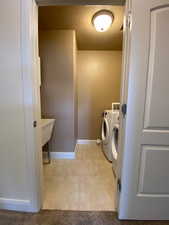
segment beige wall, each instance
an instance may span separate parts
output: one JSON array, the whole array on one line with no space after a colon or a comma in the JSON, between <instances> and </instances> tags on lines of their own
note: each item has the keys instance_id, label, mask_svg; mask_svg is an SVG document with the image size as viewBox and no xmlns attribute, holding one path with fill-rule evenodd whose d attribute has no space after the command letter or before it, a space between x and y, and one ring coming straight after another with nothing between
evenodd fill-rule
<instances>
[{"instance_id":1,"label":"beige wall","mask_svg":"<svg viewBox=\"0 0 169 225\"><path fill-rule=\"evenodd\" d=\"M56 118L56 123L54 129L54 133L52 138L51 145L52 151L59 152L69 152L74 151L75 143L77 134L76 127L77 124L75 120L76 108L75 91L75 61L76 57L75 40L75 32L72 30L57 30L53 31L40 31L40 54L42 66L42 84L41 91L42 113L43 118Z\"/></svg>"},{"instance_id":2,"label":"beige wall","mask_svg":"<svg viewBox=\"0 0 169 225\"><path fill-rule=\"evenodd\" d=\"M77 54L76 47L75 32L71 30L56 30L54 31L40 31L40 53L42 65L42 84L41 91L42 113L42 117L54 118L56 119L56 123L52 140L52 151L65 152L73 151L74 149L76 139L95 139L100 137L100 131L103 109L111 109L111 103L114 102L119 101L120 89L121 65L121 51L78 51ZM77 72L76 69L76 60L77 62Z\"/></svg>"},{"instance_id":3,"label":"beige wall","mask_svg":"<svg viewBox=\"0 0 169 225\"><path fill-rule=\"evenodd\" d=\"M121 51L78 51L78 55L77 59L78 61L77 65L78 85L78 139L95 139L100 137L102 116L102 112L106 109L111 109L111 103L119 101L120 97L120 89L121 67Z\"/></svg>"}]
</instances>

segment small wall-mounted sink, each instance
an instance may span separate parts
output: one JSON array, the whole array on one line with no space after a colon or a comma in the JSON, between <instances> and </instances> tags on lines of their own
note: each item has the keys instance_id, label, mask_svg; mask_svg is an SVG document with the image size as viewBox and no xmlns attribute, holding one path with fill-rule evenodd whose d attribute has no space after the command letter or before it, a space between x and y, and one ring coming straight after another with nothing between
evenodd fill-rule
<instances>
[{"instance_id":1,"label":"small wall-mounted sink","mask_svg":"<svg viewBox=\"0 0 169 225\"><path fill-rule=\"evenodd\" d=\"M55 119L43 119L41 120L42 136L42 146L44 146L51 138L53 127L54 127Z\"/></svg>"}]
</instances>

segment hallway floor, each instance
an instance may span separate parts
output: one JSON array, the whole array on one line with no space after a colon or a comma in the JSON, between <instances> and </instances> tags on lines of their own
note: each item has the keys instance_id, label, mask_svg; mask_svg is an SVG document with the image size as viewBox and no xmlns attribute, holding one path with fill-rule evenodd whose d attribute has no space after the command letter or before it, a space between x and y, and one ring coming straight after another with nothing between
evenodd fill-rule
<instances>
[{"instance_id":1,"label":"hallway floor","mask_svg":"<svg viewBox=\"0 0 169 225\"><path fill-rule=\"evenodd\" d=\"M77 145L76 155L76 159L71 160L69 159L60 159L52 160L50 164L44 164L44 203L43 208L46 209L72 210L89 211L115 211L114 198L114 191L115 183L114 176L112 170L112 165L105 158L103 154L100 146L98 146L94 143L91 144Z\"/></svg>"},{"instance_id":2,"label":"hallway floor","mask_svg":"<svg viewBox=\"0 0 169 225\"><path fill-rule=\"evenodd\" d=\"M117 214L113 212L105 212L107 211L101 212L88 212L70 211L48 210L42 210L38 213L20 213L8 211L0 211L0 225L169 225L169 221L119 221L117 218Z\"/></svg>"}]
</instances>

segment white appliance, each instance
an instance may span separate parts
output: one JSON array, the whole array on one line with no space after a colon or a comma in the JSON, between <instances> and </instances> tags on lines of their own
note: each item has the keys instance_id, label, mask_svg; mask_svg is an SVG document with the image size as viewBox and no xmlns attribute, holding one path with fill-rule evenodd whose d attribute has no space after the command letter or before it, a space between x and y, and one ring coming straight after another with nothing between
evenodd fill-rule
<instances>
[{"instance_id":1,"label":"white appliance","mask_svg":"<svg viewBox=\"0 0 169 225\"><path fill-rule=\"evenodd\" d=\"M103 114L102 129L102 145L103 151L107 159L112 162L112 165L115 173L116 175L116 170L118 151L118 145L119 127L119 113L120 103L113 103L112 106L112 110L105 110Z\"/></svg>"},{"instance_id":2,"label":"white appliance","mask_svg":"<svg viewBox=\"0 0 169 225\"><path fill-rule=\"evenodd\" d=\"M41 119L41 137L42 147L46 145L46 151L48 154L48 161L44 163L50 163L51 159L50 158L50 153L49 142L51 138L54 125L55 121L55 119Z\"/></svg>"},{"instance_id":3,"label":"white appliance","mask_svg":"<svg viewBox=\"0 0 169 225\"><path fill-rule=\"evenodd\" d=\"M55 121L55 119L41 119L41 123L42 135L42 139L41 137L42 141L42 146L43 146L47 143L48 143L51 138L54 125Z\"/></svg>"}]
</instances>

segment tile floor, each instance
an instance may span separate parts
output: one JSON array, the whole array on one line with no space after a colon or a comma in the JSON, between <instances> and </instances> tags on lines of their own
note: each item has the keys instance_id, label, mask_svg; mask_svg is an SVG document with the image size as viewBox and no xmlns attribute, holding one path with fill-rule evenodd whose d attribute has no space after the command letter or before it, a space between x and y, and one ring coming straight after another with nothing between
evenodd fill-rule
<instances>
[{"instance_id":1,"label":"tile floor","mask_svg":"<svg viewBox=\"0 0 169 225\"><path fill-rule=\"evenodd\" d=\"M50 164L44 165L44 203L43 208L46 209L73 210L90 211L110 211L115 211L114 200L115 180L113 175L111 163L106 160L101 150L101 147L94 144L78 145L77 144L76 159L71 160L67 159L62 159L52 160Z\"/></svg>"}]
</instances>

